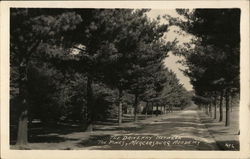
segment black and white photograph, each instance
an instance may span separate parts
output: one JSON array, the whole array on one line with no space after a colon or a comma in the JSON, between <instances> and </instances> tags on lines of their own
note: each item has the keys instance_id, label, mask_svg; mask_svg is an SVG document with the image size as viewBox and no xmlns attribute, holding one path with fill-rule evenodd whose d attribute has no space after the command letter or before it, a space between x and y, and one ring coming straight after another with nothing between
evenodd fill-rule
<instances>
[{"instance_id":1,"label":"black and white photograph","mask_svg":"<svg viewBox=\"0 0 250 159\"><path fill-rule=\"evenodd\" d=\"M242 7L180 7L170 8L130 7L87 7L83 6L66 7L48 6L25 7L10 6L8 17L9 21L8 56L9 63L8 92L0 92L8 95L8 108L7 123L8 130L4 131L8 143L7 148L11 151L30 152L34 150L59 150L63 152L75 152L72 150L92 150L117 152L119 159L119 149L128 153L139 151L147 152L154 151L162 152L181 151L204 151L241 152L244 141L240 140L240 136L249 133L249 122L247 131L239 126L247 121L242 115L242 111L250 108L245 101L248 91L242 95L243 90L249 89L249 83L244 84L241 80L247 79L249 72L243 77L244 70L242 66L242 44ZM7 106L1 104L1 109Z\"/></svg>"}]
</instances>

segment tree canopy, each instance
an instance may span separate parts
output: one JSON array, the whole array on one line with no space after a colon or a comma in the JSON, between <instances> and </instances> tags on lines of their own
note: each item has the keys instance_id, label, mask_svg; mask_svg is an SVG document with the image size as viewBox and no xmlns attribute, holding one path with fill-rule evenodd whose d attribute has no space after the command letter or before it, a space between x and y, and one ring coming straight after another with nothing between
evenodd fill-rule
<instances>
[{"instance_id":1,"label":"tree canopy","mask_svg":"<svg viewBox=\"0 0 250 159\"><path fill-rule=\"evenodd\" d=\"M170 105L182 107L189 103L188 93L176 78L175 74L164 67L163 61L167 56L167 52L173 49L174 44L165 42L161 37L168 31L168 25L160 24L158 20L150 20L146 14L149 10L145 9L79 9L11 8L10 25L11 29L10 36L11 88L11 100L17 101L11 105L11 111L17 111L18 119L17 144L24 145L27 143L28 122L30 125L33 119L39 119L45 124L58 124L61 122L74 122L83 124L83 129L92 130L92 125L99 120L105 120L114 116L114 110L118 117L118 123L122 122L123 105L133 105L136 114L138 104L143 101L156 103L157 106Z\"/></svg>"}]
</instances>

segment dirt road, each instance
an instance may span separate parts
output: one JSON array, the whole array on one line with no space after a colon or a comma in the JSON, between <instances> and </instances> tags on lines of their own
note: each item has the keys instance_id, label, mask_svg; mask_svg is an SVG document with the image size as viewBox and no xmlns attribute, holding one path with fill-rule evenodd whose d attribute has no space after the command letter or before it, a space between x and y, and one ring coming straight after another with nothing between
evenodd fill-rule
<instances>
[{"instance_id":1,"label":"dirt road","mask_svg":"<svg viewBox=\"0 0 250 159\"><path fill-rule=\"evenodd\" d=\"M184 110L170 113L156 117L151 117L147 119L139 121L135 123L133 122L125 123L119 126L117 125L95 125L95 131L91 132L73 131L67 133L58 131L55 133L44 134L35 138L42 138L29 144L30 149L62 149L66 150L77 149L87 149L110 150L219 150L213 138L205 126L200 119L196 107L192 106Z\"/></svg>"},{"instance_id":2,"label":"dirt road","mask_svg":"<svg viewBox=\"0 0 250 159\"><path fill-rule=\"evenodd\" d=\"M112 149L135 150L144 150L142 149L151 150L149 149L156 150L220 150L215 143L215 141L208 131L204 124L202 124L198 114L195 105L185 110L177 112L170 113L159 117L151 118L140 122L134 125L127 124L126 126L124 123L124 130L119 133L110 135L112 134L105 133L105 135L92 135L92 138L87 141L82 141L82 146L86 146L90 149ZM104 130L109 131L109 127L106 127L101 129Z\"/></svg>"}]
</instances>

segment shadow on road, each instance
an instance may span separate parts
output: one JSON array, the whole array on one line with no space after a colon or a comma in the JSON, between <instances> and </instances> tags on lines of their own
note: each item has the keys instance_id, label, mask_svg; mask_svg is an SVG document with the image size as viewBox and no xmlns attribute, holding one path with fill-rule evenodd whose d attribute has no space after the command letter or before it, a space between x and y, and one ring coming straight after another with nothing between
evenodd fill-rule
<instances>
[{"instance_id":1,"label":"shadow on road","mask_svg":"<svg viewBox=\"0 0 250 159\"><path fill-rule=\"evenodd\" d=\"M179 112L174 112L170 114L163 115L134 123L135 122L125 123L119 126L118 126L116 122L97 122L92 133L86 132L78 125L74 126L59 125L52 127L34 127L30 129L29 143L34 144L37 149L48 149L45 143L55 144L51 147L55 149L66 149L64 150L76 149L111 150L221 150L229 150L220 146L220 148L216 145L223 145L228 144L232 151L232 144L237 149L239 144L234 141L226 141L216 142L209 132L204 123L210 121L201 121L201 120L195 109L190 109ZM142 139L121 140L124 136L145 137ZM160 139L156 137L172 137L174 136L180 137L177 139ZM120 136L120 139L114 139L114 137ZM222 131L212 133L225 133ZM150 137L153 139L148 139Z\"/></svg>"},{"instance_id":2,"label":"shadow on road","mask_svg":"<svg viewBox=\"0 0 250 159\"><path fill-rule=\"evenodd\" d=\"M214 120L213 118L209 117L203 113L199 113L200 119L201 117L201 122L206 126L210 133L211 134L215 137L217 145L221 150L225 150L238 151L240 148L238 132L238 128L234 128L233 126L229 127L225 127L223 122L219 122Z\"/></svg>"}]
</instances>

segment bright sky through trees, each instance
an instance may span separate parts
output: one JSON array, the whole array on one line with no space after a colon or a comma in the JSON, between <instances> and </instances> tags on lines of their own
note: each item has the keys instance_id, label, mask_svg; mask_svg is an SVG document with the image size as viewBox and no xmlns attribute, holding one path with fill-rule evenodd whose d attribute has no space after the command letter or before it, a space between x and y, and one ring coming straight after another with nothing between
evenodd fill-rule
<instances>
[{"instance_id":1,"label":"bright sky through trees","mask_svg":"<svg viewBox=\"0 0 250 159\"><path fill-rule=\"evenodd\" d=\"M192 90L192 86L188 77L184 76L184 74L179 70L185 68L179 63L176 62L179 60L181 60L181 57L176 56L171 53L169 53L169 58L168 56L165 60L165 63L166 67L167 67L176 73L177 77L179 78L181 83L183 83L185 88L188 90ZM180 46L184 43L189 41L191 38L191 36L187 34L181 35L180 35L176 32L179 31L179 28L174 26L169 27L169 31L166 35L165 37L166 41L172 41L176 39L178 40ZM153 9L147 14L149 18L155 19L160 15L161 17L165 15L169 15L173 17L178 17L182 19L183 18L179 15L177 13L174 9L162 10L164 9ZM167 21L165 19L161 18L161 23L167 23Z\"/></svg>"}]
</instances>

